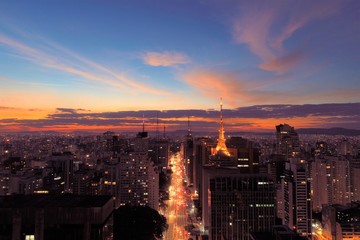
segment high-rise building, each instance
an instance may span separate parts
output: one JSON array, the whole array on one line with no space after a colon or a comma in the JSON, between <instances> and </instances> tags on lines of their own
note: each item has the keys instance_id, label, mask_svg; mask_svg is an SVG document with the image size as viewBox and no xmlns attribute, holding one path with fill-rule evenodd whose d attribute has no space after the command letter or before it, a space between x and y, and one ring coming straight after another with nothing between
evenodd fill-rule
<instances>
[{"instance_id":1,"label":"high-rise building","mask_svg":"<svg viewBox=\"0 0 360 240\"><path fill-rule=\"evenodd\" d=\"M285 177L283 180L284 198L284 213L283 224L287 225L303 236L310 238L312 233L311 222L312 216L310 180L308 168L308 163L304 160L293 158L287 164L286 162Z\"/></svg>"},{"instance_id":2,"label":"high-rise building","mask_svg":"<svg viewBox=\"0 0 360 240\"><path fill-rule=\"evenodd\" d=\"M53 153L49 162L49 164L58 179L60 176L60 181L63 188L62 190L65 192L72 192L72 188L74 171L74 157L72 153L70 152L65 152L61 153Z\"/></svg>"},{"instance_id":3,"label":"high-rise building","mask_svg":"<svg viewBox=\"0 0 360 240\"><path fill-rule=\"evenodd\" d=\"M338 147L337 151L339 155L353 155L353 147L351 143L346 139L343 139L339 144L338 142Z\"/></svg>"},{"instance_id":4,"label":"high-rise building","mask_svg":"<svg viewBox=\"0 0 360 240\"><path fill-rule=\"evenodd\" d=\"M330 170L329 171L330 166L325 159L314 159L316 160L311 163L311 177L312 181L311 183L313 207L314 211L319 212L321 211L323 203L324 204L328 204L330 199L328 198L332 198L333 192L333 190L331 186L332 182Z\"/></svg>"},{"instance_id":5,"label":"high-rise building","mask_svg":"<svg viewBox=\"0 0 360 240\"><path fill-rule=\"evenodd\" d=\"M149 206L157 210L159 205L159 173L158 168L151 160L148 153L149 147L149 140L146 132L139 132L137 137L131 140L131 147L129 151L119 156L120 171L119 174L119 191L120 205L132 205Z\"/></svg>"},{"instance_id":6,"label":"high-rise building","mask_svg":"<svg viewBox=\"0 0 360 240\"><path fill-rule=\"evenodd\" d=\"M201 138L196 138L194 142L195 146L194 163L194 169L193 173L194 177L193 176L194 182L194 190L195 196L198 196L198 198L195 202L199 210L201 209L202 185L202 175L203 173L202 168L204 165L209 163L209 161L211 154L211 150L215 144L213 138L203 137Z\"/></svg>"},{"instance_id":7,"label":"high-rise building","mask_svg":"<svg viewBox=\"0 0 360 240\"><path fill-rule=\"evenodd\" d=\"M170 145L169 140L165 138L160 138L162 139L158 139L152 140L149 144L149 148L148 152L149 156L154 163L161 168L165 170L168 165L169 158L170 152Z\"/></svg>"},{"instance_id":8,"label":"high-rise building","mask_svg":"<svg viewBox=\"0 0 360 240\"><path fill-rule=\"evenodd\" d=\"M91 187L91 182L93 175L92 171L86 170L80 170L74 173L73 189L73 193L77 195L91 195L91 190L90 185Z\"/></svg>"},{"instance_id":9,"label":"high-rise building","mask_svg":"<svg viewBox=\"0 0 360 240\"><path fill-rule=\"evenodd\" d=\"M118 162L113 161L111 162L106 162L104 165L104 170L103 168L104 173L103 184L103 189L102 187L103 194L113 196L115 199L115 206L119 206L120 202L120 170L121 164ZM98 187L100 183L97 184L97 186L93 187ZM95 189L96 192L96 188Z\"/></svg>"},{"instance_id":10,"label":"high-rise building","mask_svg":"<svg viewBox=\"0 0 360 240\"><path fill-rule=\"evenodd\" d=\"M350 162L346 159L340 156L341 157L327 157L320 159L316 159L312 162L311 167L312 189L312 195L314 210L320 211L323 204L340 204L344 205L351 202L351 196L355 194L351 189L357 184L353 181L351 181L351 176L357 177L355 176L357 175L351 174L351 170L356 173L356 168L350 169ZM353 183L351 186L351 182Z\"/></svg>"},{"instance_id":11,"label":"high-rise building","mask_svg":"<svg viewBox=\"0 0 360 240\"><path fill-rule=\"evenodd\" d=\"M194 162L194 141L193 137L191 133L190 126L190 122L188 117L188 130L187 134L184 138L181 148L183 157L185 163L185 167L186 175L188 176L189 184L193 185L194 183L194 167L195 169Z\"/></svg>"},{"instance_id":12,"label":"high-rise building","mask_svg":"<svg viewBox=\"0 0 360 240\"><path fill-rule=\"evenodd\" d=\"M234 168L225 168L213 166L205 166L203 170L203 196L202 201L203 209L202 213L203 225L209 234L209 238L213 240L221 239L244 240L250 239L250 232L266 232L271 230L271 226L275 224L275 199L274 184L268 175L240 173L238 169Z\"/></svg>"},{"instance_id":13,"label":"high-rise building","mask_svg":"<svg viewBox=\"0 0 360 240\"><path fill-rule=\"evenodd\" d=\"M350 162L350 172L351 188L352 198L351 196L352 201L360 201L360 161L356 160L354 160Z\"/></svg>"},{"instance_id":14,"label":"high-rise building","mask_svg":"<svg viewBox=\"0 0 360 240\"><path fill-rule=\"evenodd\" d=\"M0 169L0 196L2 196L11 195L10 186L11 171L9 170Z\"/></svg>"},{"instance_id":15,"label":"high-rise building","mask_svg":"<svg viewBox=\"0 0 360 240\"><path fill-rule=\"evenodd\" d=\"M286 156L287 159L298 156L300 151L300 144L298 135L294 128L287 124L281 124L276 126L276 153L279 154Z\"/></svg>"}]
</instances>

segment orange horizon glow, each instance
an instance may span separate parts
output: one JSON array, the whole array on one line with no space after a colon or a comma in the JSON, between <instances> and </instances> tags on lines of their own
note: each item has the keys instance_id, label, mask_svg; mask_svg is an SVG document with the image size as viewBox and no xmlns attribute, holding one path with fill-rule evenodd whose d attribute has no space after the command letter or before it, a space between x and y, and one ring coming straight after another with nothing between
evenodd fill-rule
<instances>
[{"instance_id":1,"label":"orange horizon glow","mask_svg":"<svg viewBox=\"0 0 360 240\"><path fill-rule=\"evenodd\" d=\"M320 127L327 122L327 117L296 117L294 118L269 118L265 119L257 118L232 118L224 119L225 132L247 131L254 132L263 132L274 131L276 125L283 123L286 123L296 128L313 128ZM23 123L19 123L14 120L7 123L0 123L0 130L8 132L12 132L29 131L33 132L40 131L56 131L61 132L84 131L121 131L141 131L142 123L142 118L138 117L127 117L117 120L138 120L138 123L130 122L132 123L123 122L118 125L111 124L109 125L90 125L73 123L69 124L61 124L35 127L33 126L27 126ZM188 129L186 127L188 119L184 117L178 118L171 117L173 118L160 118L159 124L152 122L145 122L145 127L147 131L157 131L162 132L165 124L166 131L184 130ZM219 119L217 118L193 117L195 118L190 118L192 131L203 131L216 132L218 129ZM113 120L115 119L97 118L96 120ZM208 126L201 126L204 123L214 123ZM34 121L43 119L30 119Z\"/></svg>"}]
</instances>

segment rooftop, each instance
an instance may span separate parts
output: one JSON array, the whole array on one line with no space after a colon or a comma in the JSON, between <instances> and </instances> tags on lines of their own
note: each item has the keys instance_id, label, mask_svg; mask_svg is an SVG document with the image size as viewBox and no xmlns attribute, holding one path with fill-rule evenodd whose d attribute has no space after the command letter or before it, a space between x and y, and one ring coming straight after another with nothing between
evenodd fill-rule
<instances>
[{"instance_id":1,"label":"rooftop","mask_svg":"<svg viewBox=\"0 0 360 240\"><path fill-rule=\"evenodd\" d=\"M99 207L103 206L113 198L110 196L90 196L68 195L13 195L9 196L0 196L0 209L11 208L26 208L30 207L35 208L63 207L68 208L82 207L86 208L91 207Z\"/></svg>"}]
</instances>

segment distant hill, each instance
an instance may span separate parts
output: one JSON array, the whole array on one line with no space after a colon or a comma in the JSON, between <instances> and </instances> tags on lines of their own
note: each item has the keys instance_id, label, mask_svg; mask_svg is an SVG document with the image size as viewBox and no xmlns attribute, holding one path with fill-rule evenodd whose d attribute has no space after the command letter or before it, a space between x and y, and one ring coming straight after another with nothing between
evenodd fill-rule
<instances>
[{"instance_id":1,"label":"distant hill","mask_svg":"<svg viewBox=\"0 0 360 240\"><path fill-rule=\"evenodd\" d=\"M313 134L332 135L339 135L352 136L356 136L360 135L360 130L353 129L339 128L328 128L330 129L322 128L301 128L295 130L300 134Z\"/></svg>"}]
</instances>

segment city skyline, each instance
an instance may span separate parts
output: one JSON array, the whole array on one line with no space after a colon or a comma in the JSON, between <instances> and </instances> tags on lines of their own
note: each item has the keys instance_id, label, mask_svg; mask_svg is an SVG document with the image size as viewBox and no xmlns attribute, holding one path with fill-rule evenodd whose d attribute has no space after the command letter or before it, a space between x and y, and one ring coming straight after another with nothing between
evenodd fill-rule
<instances>
[{"instance_id":1,"label":"city skyline","mask_svg":"<svg viewBox=\"0 0 360 240\"><path fill-rule=\"evenodd\" d=\"M103 131L107 130L124 131L139 129L144 115L150 131L155 131L157 121L170 130L185 130L189 115L192 127L204 131L216 131L218 127L218 104L220 97L224 97L224 122L226 131L273 131L275 125L286 122L298 128L337 127L360 129L360 98L359 63L360 49L359 14L360 4L356 1L307 1L299 3L292 1L274 1L270 2L252 1L185 1L170 3L165 1L147 2L114 1L85 3L68 1L60 3L24 2L1 2L0 7L3 11L0 20L0 130L5 132L54 130L59 131Z\"/></svg>"}]
</instances>

